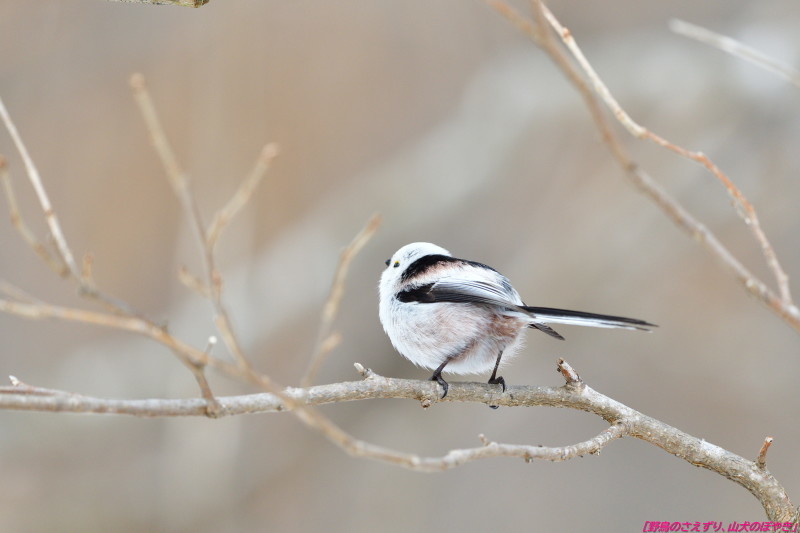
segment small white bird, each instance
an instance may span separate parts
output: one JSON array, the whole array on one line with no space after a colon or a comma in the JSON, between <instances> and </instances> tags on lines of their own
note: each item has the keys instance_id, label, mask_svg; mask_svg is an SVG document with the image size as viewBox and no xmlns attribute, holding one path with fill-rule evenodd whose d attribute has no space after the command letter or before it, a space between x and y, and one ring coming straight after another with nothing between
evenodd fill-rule
<instances>
[{"instance_id":1,"label":"small white bird","mask_svg":"<svg viewBox=\"0 0 800 533\"><path fill-rule=\"evenodd\" d=\"M563 324L637 330L648 330L656 325L637 319L550 308L526 306L507 278L487 265L453 257L447 250L430 243L418 242L401 247L386 263L387 267L381 276L379 314L381 322L394 347L406 358L417 365L434 371L430 379L443 387L442 399L448 394L448 384L440 375L445 371L456 374L471 374L492 371L488 384L500 384L505 392L505 381L497 372L504 354L508 359L521 347L523 329L534 328L563 341L563 338L547 324Z\"/></svg>"}]
</instances>

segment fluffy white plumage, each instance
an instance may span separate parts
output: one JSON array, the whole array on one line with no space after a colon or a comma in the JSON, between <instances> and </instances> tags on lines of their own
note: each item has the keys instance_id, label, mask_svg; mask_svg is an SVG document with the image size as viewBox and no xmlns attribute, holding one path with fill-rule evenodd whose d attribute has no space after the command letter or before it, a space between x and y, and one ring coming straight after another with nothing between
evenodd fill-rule
<instances>
[{"instance_id":1,"label":"fluffy white plumage","mask_svg":"<svg viewBox=\"0 0 800 533\"><path fill-rule=\"evenodd\" d=\"M380 319L394 347L405 357L418 366L433 370L449 359L446 371L457 374L474 374L491 370L501 349L505 358L511 356L520 347L521 331L530 323L530 317L520 313L505 312L498 308L467 303L438 302L422 303L414 301L404 302L395 296L400 292L433 283L452 283L479 282L495 287L498 274L491 270L472 267L465 263L450 263L434 264L409 280L402 278L408 267L420 258L433 255L452 256L447 250L430 243L414 243L403 247L394 254L381 278L380 289ZM499 321L508 323L505 334L494 333L492 325ZM514 304L523 305L519 296L513 288L507 296Z\"/></svg>"},{"instance_id":2,"label":"fluffy white plumage","mask_svg":"<svg viewBox=\"0 0 800 533\"><path fill-rule=\"evenodd\" d=\"M504 384L502 377L496 377L497 368L521 347L523 329L536 328L558 339L564 339L546 324L550 323L646 330L655 325L636 319L557 309L525 306L517 292L503 275L486 265L452 257L447 250L431 243L417 242L402 247L386 262L387 267L381 276L379 314L381 322L394 347L405 357L415 364L435 371L432 380L437 380L447 390L447 385L441 377L442 371L458 374L470 374L493 371L490 382Z\"/></svg>"}]
</instances>

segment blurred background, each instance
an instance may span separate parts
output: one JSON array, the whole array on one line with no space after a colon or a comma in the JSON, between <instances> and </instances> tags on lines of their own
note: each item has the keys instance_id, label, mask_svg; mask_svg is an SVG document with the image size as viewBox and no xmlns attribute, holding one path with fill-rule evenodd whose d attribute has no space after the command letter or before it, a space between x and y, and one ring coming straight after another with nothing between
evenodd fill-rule
<instances>
[{"instance_id":1,"label":"blurred background","mask_svg":"<svg viewBox=\"0 0 800 533\"><path fill-rule=\"evenodd\" d=\"M767 434L775 437L768 466L799 504L800 336L749 296L725 269L630 186L602 143L578 95L532 43L482 2L215 0L198 10L93 1L5 0L0 4L0 93L32 153L75 253L92 252L99 287L170 325L174 334L201 348L213 331L209 306L176 281L181 264L200 272L197 248L152 148L127 86L130 73L143 72L176 152L193 180L205 220L232 194L265 142L279 142L282 152L245 212L228 228L218 249L228 305L243 343L255 366L285 384L296 385L307 363L339 251L375 211L383 214L383 226L352 266L336 327L344 337L317 377L320 383L357 379L354 361L390 377L428 378L394 352L377 319L377 283L385 259L406 242L435 241L457 255L491 264L509 277L528 303L639 317L662 326L652 334L561 327L566 343L530 331L525 351L502 373L510 384L561 385L554 362L564 356L593 388L660 420L751 459ZM641 531L645 521L766 521L758 501L738 485L632 438L614 442L599 455L558 464L490 459L439 474L422 474L348 456L286 414L220 419L165 419L2 412L0 416L0 527L1 531L133 532L536 530ZM551 3L552 10L573 32L597 70L634 119L683 146L708 153L753 202L792 282L800 279L799 89L742 61L668 31L673 16L733 36L789 64L800 64L800 5L791 0ZM12 374L31 384L111 398L195 397L195 380L166 349L131 335L89 326L0 315L0 375ZM564 445L592 438L605 424L583 412L544 408L491 410L480 404L441 404L425 411L413 400L383 400L327 406L322 410L358 438L426 456L477 445L479 432L498 442ZM720 185L697 165L621 135L634 158L706 225L755 273L774 286L759 249ZM0 223L0 277L51 303L90 306L41 264L7 223ZM10 139L4 130L0 137L27 221L42 237L46 230ZM248 393L254 390L212 372L211 383L218 395Z\"/></svg>"}]
</instances>

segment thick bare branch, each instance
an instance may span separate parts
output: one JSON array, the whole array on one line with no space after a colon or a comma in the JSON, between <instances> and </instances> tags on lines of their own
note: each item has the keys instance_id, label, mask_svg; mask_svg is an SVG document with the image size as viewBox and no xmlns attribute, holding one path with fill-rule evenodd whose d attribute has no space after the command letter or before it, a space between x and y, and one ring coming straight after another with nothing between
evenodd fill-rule
<instances>
[{"instance_id":1,"label":"thick bare branch","mask_svg":"<svg viewBox=\"0 0 800 533\"><path fill-rule=\"evenodd\" d=\"M714 471L738 483L757 497L772 520L792 520L795 510L784 489L775 478L755 461L751 461L638 412L584 385L576 388L571 383L558 387L509 386L504 394L495 387L482 383L450 383L448 397L439 401L436 383L383 377L366 370L366 380L302 388L287 388L278 395L267 393L217 398L220 416L287 411L299 407L380 398L402 398L425 402L474 402L511 407L551 406L582 410L603 418L610 426L591 439L570 446L546 447L485 442L481 447L453 450L440 457L425 457L392 450L346 437L343 447L352 455L380 460L418 471L436 471L449 469L474 460L502 456L559 461L598 452L612 441L624 436L631 436L650 443L694 465ZM43 389L41 393L27 385L25 391L13 386L0 388L0 409L136 415L145 417L164 416L205 416L205 401L198 399L174 400L108 400ZM558 369L567 375L577 374L561 360ZM332 433L323 432L333 440L341 438L342 434Z\"/></svg>"}]
</instances>

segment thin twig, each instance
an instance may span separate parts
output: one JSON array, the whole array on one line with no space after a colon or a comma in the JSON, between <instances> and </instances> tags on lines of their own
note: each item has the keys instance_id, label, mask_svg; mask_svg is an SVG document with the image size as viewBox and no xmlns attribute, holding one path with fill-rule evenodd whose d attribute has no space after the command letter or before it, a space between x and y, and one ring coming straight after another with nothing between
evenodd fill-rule
<instances>
[{"instance_id":1,"label":"thin twig","mask_svg":"<svg viewBox=\"0 0 800 533\"><path fill-rule=\"evenodd\" d=\"M189 272L188 268L184 265L179 268L178 273L178 280L188 288L205 298L210 298L211 296L209 289L198 277Z\"/></svg>"},{"instance_id":2,"label":"thin twig","mask_svg":"<svg viewBox=\"0 0 800 533\"><path fill-rule=\"evenodd\" d=\"M198 206L189 186L189 178L179 164L176 156L169 142L145 83L143 74L136 73L131 76L130 81L134 96L151 138L151 142L163 165L169 182L177 198L188 216L196 238L203 248L205 240L203 225Z\"/></svg>"},{"instance_id":3,"label":"thin twig","mask_svg":"<svg viewBox=\"0 0 800 533\"><path fill-rule=\"evenodd\" d=\"M5 392L34 395L45 396L74 397L80 396L76 394L59 390L40 387L32 386L22 381L13 375L9 375L8 377L12 387L0 387L0 393Z\"/></svg>"},{"instance_id":4,"label":"thin twig","mask_svg":"<svg viewBox=\"0 0 800 533\"><path fill-rule=\"evenodd\" d=\"M557 363L557 371L562 374L565 380L567 385L576 386L580 386L584 383L577 372L563 359L559 359Z\"/></svg>"},{"instance_id":5,"label":"thin twig","mask_svg":"<svg viewBox=\"0 0 800 533\"><path fill-rule=\"evenodd\" d=\"M784 78L800 89L800 71L785 63L769 56L735 39L712 31L706 28L678 19L671 19L669 23L669 28L676 33L716 48L757 66L767 71Z\"/></svg>"},{"instance_id":6,"label":"thin twig","mask_svg":"<svg viewBox=\"0 0 800 533\"><path fill-rule=\"evenodd\" d=\"M189 364L188 367L192 373L201 391L201 394L204 400L204 414L208 417L217 419L220 415L221 408L217 399L214 395L208 382L205 372L205 365L201 364Z\"/></svg>"},{"instance_id":7,"label":"thin twig","mask_svg":"<svg viewBox=\"0 0 800 533\"><path fill-rule=\"evenodd\" d=\"M323 308L320 325L315 348L305 373L300 382L302 386L309 386L314 380L319 369L327 356L339 342L339 336L332 331L333 326L344 291L344 285L351 262L376 232L381 222L380 214L373 214L365 225L341 253L339 259L329 294Z\"/></svg>"},{"instance_id":8,"label":"thin twig","mask_svg":"<svg viewBox=\"0 0 800 533\"><path fill-rule=\"evenodd\" d=\"M755 209L740 190L721 169L702 152L688 150L673 143L635 122L619 104L586 58L569 30L563 26L541 0L535 0L550 25L578 63L590 81L596 94L600 96L614 116L630 134L637 138L648 140L683 157L690 159L704 166L717 180L721 182L731 197L738 213L753 233L771 270L775 276L781 299L788 307L793 305L786 272L782 268L771 244L760 225Z\"/></svg>"},{"instance_id":9,"label":"thin twig","mask_svg":"<svg viewBox=\"0 0 800 533\"><path fill-rule=\"evenodd\" d=\"M81 279L83 283L94 286L94 282L92 270L93 264L94 259L92 254L88 252L84 254L82 261L81 274Z\"/></svg>"},{"instance_id":10,"label":"thin twig","mask_svg":"<svg viewBox=\"0 0 800 533\"><path fill-rule=\"evenodd\" d=\"M215 215L206 232L206 245L212 252L222 232L229 223L248 202L259 184L267 173L273 160L279 153L277 144L270 143L263 148L250 174L244 179L235 193L227 203Z\"/></svg>"},{"instance_id":11,"label":"thin twig","mask_svg":"<svg viewBox=\"0 0 800 533\"><path fill-rule=\"evenodd\" d=\"M145 336L167 347L191 372L198 384L205 402L206 416L216 417L219 410L205 375L204 370L206 366L213 366L233 376L242 377L242 372L236 367L212 357L205 353L175 338L165 329L140 316L105 313L52 305L42 302L16 301L0 298L0 311L31 319L57 319L65 321L91 324L130 332Z\"/></svg>"},{"instance_id":12,"label":"thin twig","mask_svg":"<svg viewBox=\"0 0 800 533\"><path fill-rule=\"evenodd\" d=\"M269 144L263 150L253 171L212 225L210 230L206 231L189 179L180 166L165 133L154 104L147 90L144 78L141 74L134 74L130 81L134 96L144 119L154 147L159 155L169 181L185 212L189 219L203 257L203 265L209 297L215 312L214 322L228 350L237 362L241 370L254 376L251 365L240 346L227 310L222 302L222 277L216 267L213 248L222 229L251 196L254 189L268 168L269 163L277 154L276 146ZM267 382L271 381L262 375Z\"/></svg>"},{"instance_id":13,"label":"thin twig","mask_svg":"<svg viewBox=\"0 0 800 533\"><path fill-rule=\"evenodd\" d=\"M137 316L130 316L59 306L41 302L16 301L0 297L0 311L29 319L55 319L70 322L76 322L95 325L129 332L145 336L167 347L171 350L180 354L181 359L186 361L188 365L214 366L227 373L237 375L235 367L222 361L209 357L203 352L177 339L168 333L166 329Z\"/></svg>"},{"instance_id":14,"label":"thin twig","mask_svg":"<svg viewBox=\"0 0 800 533\"><path fill-rule=\"evenodd\" d=\"M0 116L23 161L29 181L33 187L43 212L46 223L54 240L61 259L71 274L77 279L79 278L79 271L73 255L67 243L55 212L44 187L38 171L1 98L0 99Z\"/></svg>"},{"instance_id":15,"label":"thin twig","mask_svg":"<svg viewBox=\"0 0 800 533\"><path fill-rule=\"evenodd\" d=\"M222 302L222 278L216 268L213 251L209 246L202 218L188 177L182 169L168 140L151 97L146 87L144 76L138 73L131 76L130 82L136 102L143 117L153 145L161 161L173 190L189 220L203 257L203 267L210 298L215 311L214 321L227 348L242 369L250 369L250 364L240 347L227 311Z\"/></svg>"},{"instance_id":16,"label":"thin twig","mask_svg":"<svg viewBox=\"0 0 800 533\"><path fill-rule=\"evenodd\" d=\"M504 0L484 0L487 5L504 17L504 18L538 45L544 44L540 38L539 32L541 28L537 28L531 20L523 15Z\"/></svg>"},{"instance_id":17,"label":"thin twig","mask_svg":"<svg viewBox=\"0 0 800 533\"><path fill-rule=\"evenodd\" d=\"M757 457L756 464L760 470L766 470L766 456L769 449L774 439L771 437L766 437L760 449L759 453Z\"/></svg>"},{"instance_id":18,"label":"thin twig","mask_svg":"<svg viewBox=\"0 0 800 533\"><path fill-rule=\"evenodd\" d=\"M31 304L39 304L43 302L18 287L0 278L0 294L4 294L16 301Z\"/></svg>"},{"instance_id":19,"label":"thin twig","mask_svg":"<svg viewBox=\"0 0 800 533\"><path fill-rule=\"evenodd\" d=\"M0 156L0 180L6 197L11 223L31 249L35 252L46 265L57 274L62 277L68 274L68 270L65 264L54 259L43 243L37 239L33 232L24 221L19 210L12 182L8 171L5 157Z\"/></svg>"}]
</instances>

